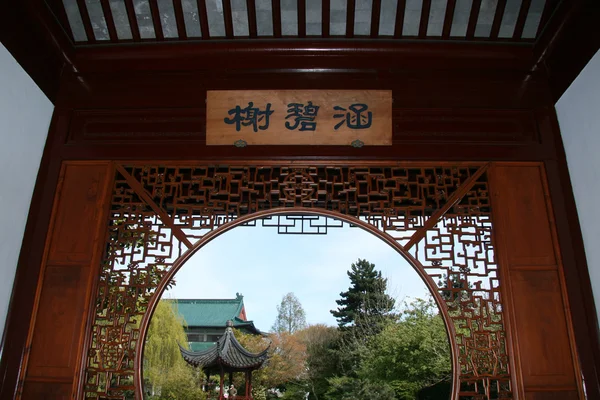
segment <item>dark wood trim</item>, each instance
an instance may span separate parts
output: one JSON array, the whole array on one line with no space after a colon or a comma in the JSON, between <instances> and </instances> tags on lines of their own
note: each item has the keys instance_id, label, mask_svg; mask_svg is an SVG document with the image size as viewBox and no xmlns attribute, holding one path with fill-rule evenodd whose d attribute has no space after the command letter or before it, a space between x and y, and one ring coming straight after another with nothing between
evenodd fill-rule
<instances>
[{"instance_id":1,"label":"dark wood trim","mask_svg":"<svg viewBox=\"0 0 600 400\"><path fill-rule=\"evenodd\" d=\"M124 2L126 7L129 24L132 35L133 41L138 42L140 41L140 36L139 27L136 14L135 13L135 9L133 4L133 0L124 0Z\"/></svg>"},{"instance_id":2,"label":"dark wood trim","mask_svg":"<svg viewBox=\"0 0 600 400\"><path fill-rule=\"evenodd\" d=\"M456 0L448 0L448 1L445 13L443 30L442 35L442 37L446 39L450 37L450 36L455 9L456 4Z\"/></svg>"},{"instance_id":3,"label":"dark wood trim","mask_svg":"<svg viewBox=\"0 0 600 400\"><path fill-rule=\"evenodd\" d=\"M346 21L346 32L345 37L348 38L353 38L354 36L355 14L355 0L347 0Z\"/></svg>"},{"instance_id":4,"label":"dark wood trim","mask_svg":"<svg viewBox=\"0 0 600 400\"><path fill-rule=\"evenodd\" d=\"M427 37L427 33L430 13L431 9L431 0L424 0L422 4L421 16L420 21L418 37L423 38Z\"/></svg>"},{"instance_id":5,"label":"dark wood trim","mask_svg":"<svg viewBox=\"0 0 600 400\"><path fill-rule=\"evenodd\" d=\"M555 149L555 158L546 160L545 166L549 189L554 210L554 216L562 258L568 298L580 363L583 374L588 398L593 399L600 398L600 334L595 303L593 295L585 253L584 245L564 150L555 112L550 108L539 113L541 131L548 141L552 138Z\"/></svg>"},{"instance_id":6,"label":"dark wood trim","mask_svg":"<svg viewBox=\"0 0 600 400\"><path fill-rule=\"evenodd\" d=\"M597 25L600 18L600 2L593 0L574 0L570 2L561 2L537 41L534 50L535 59L532 70L543 69L547 74L553 99L557 101L574 80L589 61L600 48L600 30Z\"/></svg>"},{"instance_id":7,"label":"dark wood trim","mask_svg":"<svg viewBox=\"0 0 600 400\"><path fill-rule=\"evenodd\" d=\"M68 114L60 111L55 111L50 128L33 194L18 263L5 327L0 346L2 357L0 361L0 399L13 399L19 389L19 381L25 377L20 376L23 362L28 350L25 346L29 330L46 240L55 193L60 173L61 159L57 155L58 146L66 140L69 118Z\"/></svg>"},{"instance_id":8,"label":"dark wood trim","mask_svg":"<svg viewBox=\"0 0 600 400\"><path fill-rule=\"evenodd\" d=\"M507 0L498 0L493 22L490 34L490 39L496 39L498 36L501 24L504 14L507 2Z\"/></svg>"},{"instance_id":9,"label":"dark wood trim","mask_svg":"<svg viewBox=\"0 0 600 400\"><path fill-rule=\"evenodd\" d=\"M331 5L330 4L330 0L322 0L322 37L325 38L329 38L330 36L330 9Z\"/></svg>"},{"instance_id":10,"label":"dark wood trim","mask_svg":"<svg viewBox=\"0 0 600 400\"><path fill-rule=\"evenodd\" d=\"M403 35L403 30L405 13L406 5L406 0L397 0L397 4L395 22L394 38L401 38Z\"/></svg>"},{"instance_id":11,"label":"dark wood trim","mask_svg":"<svg viewBox=\"0 0 600 400\"><path fill-rule=\"evenodd\" d=\"M272 10L273 30L273 34L275 38L281 38L282 34L281 17L281 5L280 0L272 0Z\"/></svg>"},{"instance_id":12,"label":"dark wood trim","mask_svg":"<svg viewBox=\"0 0 600 400\"><path fill-rule=\"evenodd\" d=\"M224 25L225 29L225 34L226 38L231 39L234 37L233 22L232 10L231 5L231 0L222 0L223 8Z\"/></svg>"},{"instance_id":13,"label":"dark wood trim","mask_svg":"<svg viewBox=\"0 0 600 400\"><path fill-rule=\"evenodd\" d=\"M297 0L297 13L298 17L297 21L298 29L298 37L303 38L307 37L306 36L306 0Z\"/></svg>"},{"instance_id":14,"label":"dark wood trim","mask_svg":"<svg viewBox=\"0 0 600 400\"><path fill-rule=\"evenodd\" d=\"M513 39L521 39L523 31L527 18L531 4L531 0L522 0L521 6L513 34Z\"/></svg>"},{"instance_id":15,"label":"dark wood trim","mask_svg":"<svg viewBox=\"0 0 600 400\"><path fill-rule=\"evenodd\" d=\"M155 38L158 42L164 40L164 35L160 15L160 11L158 5L157 0L148 0L150 6L151 16L155 33Z\"/></svg>"},{"instance_id":16,"label":"dark wood trim","mask_svg":"<svg viewBox=\"0 0 600 400\"><path fill-rule=\"evenodd\" d=\"M246 0L248 20L249 31L249 35L252 39L253 38L257 37L257 26L256 5L255 0Z\"/></svg>"},{"instance_id":17,"label":"dark wood trim","mask_svg":"<svg viewBox=\"0 0 600 400\"><path fill-rule=\"evenodd\" d=\"M0 41L52 102L56 101L59 85L59 80L65 65L72 65L73 49L72 43L65 32L59 27L58 23L54 17L50 18L50 11L44 2L34 4L30 1L20 1L16 2L3 2L0 6Z\"/></svg>"},{"instance_id":18,"label":"dark wood trim","mask_svg":"<svg viewBox=\"0 0 600 400\"><path fill-rule=\"evenodd\" d=\"M370 37L375 38L379 36L380 21L381 9L381 0L373 0L372 6L371 25L370 33Z\"/></svg>"},{"instance_id":19,"label":"dark wood trim","mask_svg":"<svg viewBox=\"0 0 600 400\"><path fill-rule=\"evenodd\" d=\"M498 45L492 46L475 43L452 43L430 42L426 44L382 39L376 42L360 40L350 41L341 41L333 39L311 39L278 41L257 39L237 42L202 42L166 43L151 45L133 44L126 46L108 48L79 48L75 60L80 72L165 71L208 70L212 64L227 70L244 69L319 69L339 68L346 69L351 66L355 69L390 68L427 70L454 69L481 71L484 67L497 71L508 69L529 71L532 64L531 46ZM274 30L276 36L282 34L278 29L281 14L277 12L279 0L273 0ZM205 62L211 58L210 66ZM445 60L441 65L439 59Z\"/></svg>"},{"instance_id":20,"label":"dark wood trim","mask_svg":"<svg viewBox=\"0 0 600 400\"><path fill-rule=\"evenodd\" d=\"M202 39L205 40L210 39L210 35L206 2L205 0L197 0L197 5L199 16L199 20L201 32Z\"/></svg>"},{"instance_id":21,"label":"dark wood trim","mask_svg":"<svg viewBox=\"0 0 600 400\"><path fill-rule=\"evenodd\" d=\"M116 165L116 170L122 175L133 190L147 203L160 218L163 223L170 229L172 230L174 236L188 248L188 249L194 247L185 234L174 222L165 211L161 208L153 201L152 197L137 180L133 177L120 165Z\"/></svg>"},{"instance_id":22,"label":"dark wood trim","mask_svg":"<svg viewBox=\"0 0 600 400\"><path fill-rule=\"evenodd\" d=\"M111 41L119 41L119 40L112 12L110 5L109 0L101 0L101 4L108 31L109 35Z\"/></svg>"},{"instance_id":23,"label":"dark wood trim","mask_svg":"<svg viewBox=\"0 0 600 400\"><path fill-rule=\"evenodd\" d=\"M179 39L183 40L187 40L187 33L185 25L182 3L182 0L173 0L173 4Z\"/></svg>"},{"instance_id":24,"label":"dark wood trim","mask_svg":"<svg viewBox=\"0 0 600 400\"><path fill-rule=\"evenodd\" d=\"M96 42L95 35L91 23L91 21L85 0L77 0L79 11L87 38L87 42L91 44Z\"/></svg>"},{"instance_id":25,"label":"dark wood trim","mask_svg":"<svg viewBox=\"0 0 600 400\"><path fill-rule=\"evenodd\" d=\"M62 1L56 0L45 0L46 5L50 10L52 14L56 16L62 28L65 32L72 44L74 41L74 36L68 18L65 8L63 5Z\"/></svg>"},{"instance_id":26,"label":"dark wood trim","mask_svg":"<svg viewBox=\"0 0 600 400\"><path fill-rule=\"evenodd\" d=\"M466 36L467 39L473 39L474 37L476 27L479 16L481 5L482 0L473 0L472 3L467 29Z\"/></svg>"},{"instance_id":27,"label":"dark wood trim","mask_svg":"<svg viewBox=\"0 0 600 400\"><path fill-rule=\"evenodd\" d=\"M477 170L476 173L471 176L449 197L444 205L433 213L429 219L412 235L410 239L404 247L407 252L425 236L428 230L432 229L446 213L451 208L467 193L481 176L487 171L490 166L490 163L486 163Z\"/></svg>"}]
</instances>

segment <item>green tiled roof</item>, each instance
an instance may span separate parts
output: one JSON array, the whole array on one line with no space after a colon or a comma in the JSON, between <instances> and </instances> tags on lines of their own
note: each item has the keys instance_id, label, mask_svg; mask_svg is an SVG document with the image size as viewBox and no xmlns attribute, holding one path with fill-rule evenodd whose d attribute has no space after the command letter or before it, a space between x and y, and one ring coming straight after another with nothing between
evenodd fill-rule
<instances>
[{"instance_id":1,"label":"green tiled roof","mask_svg":"<svg viewBox=\"0 0 600 400\"><path fill-rule=\"evenodd\" d=\"M206 350L211 347L215 345L216 342L191 342L189 343L190 347L190 350L194 352L198 352Z\"/></svg>"},{"instance_id":2,"label":"green tiled roof","mask_svg":"<svg viewBox=\"0 0 600 400\"><path fill-rule=\"evenodd\" d=\"M234 327L239 328L244 327L258 332L252 321L245 321L238 318L244 307L243 296L238 293L234 299L170 299L165 300L172 303L178 312L184 319L188 327L225 327L228 320L232 320Z\"/></svg>"}]
</instances>

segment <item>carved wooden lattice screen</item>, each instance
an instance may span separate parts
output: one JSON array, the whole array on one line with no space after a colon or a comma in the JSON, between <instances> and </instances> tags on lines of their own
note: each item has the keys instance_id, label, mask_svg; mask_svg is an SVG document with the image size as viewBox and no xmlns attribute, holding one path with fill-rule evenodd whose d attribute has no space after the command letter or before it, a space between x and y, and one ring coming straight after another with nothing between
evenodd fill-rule
<instances>
[{"instance_id":1,"label":"carved wooden lattice screen","mask_svg":"<svg viewBox=\"0 0 600 400\"><path fill-rule=\"evenodd\" d=\"M458 399L513 398L499 274L495 258L486 164L429 165L403 164L394 166L291 166L287 165L241 166L162 165L118 166L113 186L105 255L98 285L95 315L89 337L84 391L87 398L131 398L135 390L135 360L141 349L140 336L141 322L161 281L184 253L199 245L206 234L240 217L285 208L296 214L303 209L314 211L324 210L360 220L392 238L412 258L414 264L437 283L454 326L459 385Z\"/></svg>"}]
</instances>

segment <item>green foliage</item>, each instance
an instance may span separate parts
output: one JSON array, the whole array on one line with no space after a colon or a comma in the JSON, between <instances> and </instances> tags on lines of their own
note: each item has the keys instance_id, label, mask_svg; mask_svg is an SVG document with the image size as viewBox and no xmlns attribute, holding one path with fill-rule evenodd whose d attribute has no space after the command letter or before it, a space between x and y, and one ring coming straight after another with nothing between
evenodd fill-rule
<instances>
[{"instance_id":1,"label":"green foliage","mask_svg":"<svg viewBox=\"0 0 600 400\"><path fill-rule=\"evenodd\" d=\"M360 367L359 376L376 381L383 381L391 383L399 399L414 399L418 391L428 386L451 378L451 361L450 349L443 320L437 312L437 308L433 300L427 300L417 299L406 307L397 323L388 324L380 334L371 341L369 350Z\"/></svg>"},{"instance_id":2,"label":"green foliage","mask_svg":"<svg viewBox=\"0 0 600 400\"><path fill-rule=\"evenodd\" d=\"M144 376L147 382L147 390L150 394L149 399L172 399L191 400L203 399L204 394L198 386L201 379L201 370L196 370L187 365L181 356L178 343L187 348L187 338L183 327L185 321L176 313L173 303L166 301L159 301L149 326L144 351Z\"/></svg>"},{"instance_id":3,"label":"green foliage","mask_svg":"<svg viewBox=\"0 0 600 400\"><path fill-rule=\"evenodd\" d=\"M359 260L351 265L351 270L347 272L351 282L350 288L346 291L340 293L341 299L336 301L339 307L335 310L331 310L332 315L337 319L339 328L355 327L361 330L361 334L369 335L378 333L382 325L382 320L391 315L396 301L386 293L387 285L387 279L383 278L380 271L375 270L375 265L365 260L357 259Z\"/></svg>"},{"instance_id":4,"label":"green foliage","mask_svg":"<svg viewBox=\"0 0 600 400\"><path fill-rule=\"evenodd\" d=\"M287 333L292 334L306 327L306 319L305 312L300 302L294 293L290 292L283 297L281 303L277 307L277 316L274 324L272 328L272 332L282 333L286 332Z\"/></svg>"},{"instance_id":5,"label":"green foliage","mask_svg":"<svg viewBox=\"0 0 600 400\"><path fill-rule=\"evenodd\" d=\"M357 399L366 400L395 400L395 393L391 386L384 382L378 382L365 379L354 378L346 376L329 378L330 387L327 393L327 400L353 400Z\"/></svg>"},{"instance_id":6,"label":"green foliage","mask_svg":"<svg viewBox=\"0 0 600 400\"><path fill-rule=\"evenodd\" d=\"M329 388L328 378L332 377L338 373L338 361L333 349L340 337L338 329L321 324L315 324L297 333L300 340L306 348L306 378L311 399L323 399Z\"/></svg>"}]
</instances>

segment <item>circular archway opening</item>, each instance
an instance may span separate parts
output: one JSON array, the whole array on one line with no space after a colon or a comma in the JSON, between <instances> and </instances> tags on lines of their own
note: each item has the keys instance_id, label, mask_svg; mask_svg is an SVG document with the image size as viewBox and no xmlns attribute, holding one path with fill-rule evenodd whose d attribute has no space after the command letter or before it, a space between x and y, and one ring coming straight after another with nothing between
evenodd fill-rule
<instances>
[{"instance_id":1,"label":"circular archway opening","mask_svg":"<svg viewBox=\"0 0 600 400\"><path fill-rule=\"evenodd\" d=\"M168 276L164 291L155 297L153 314L146 333L142 363L144 399L224 398L234 394L236 399L276 399L450 399L452 391L452 349L443 315L438 306L440 293L432 294L431 289L438 284L414 267L398 250L383 240L381 236L329 216L279 214L249 220L197 245L198 250ZM184 353L207 354L220 346L225 336L227 321L232 321L234 338L250 353L259 353L270 344L267 360L253 371L252 389L248 385L243 369L219 372L219 367L191 363Z\"/></svg>"}]
</instances>

